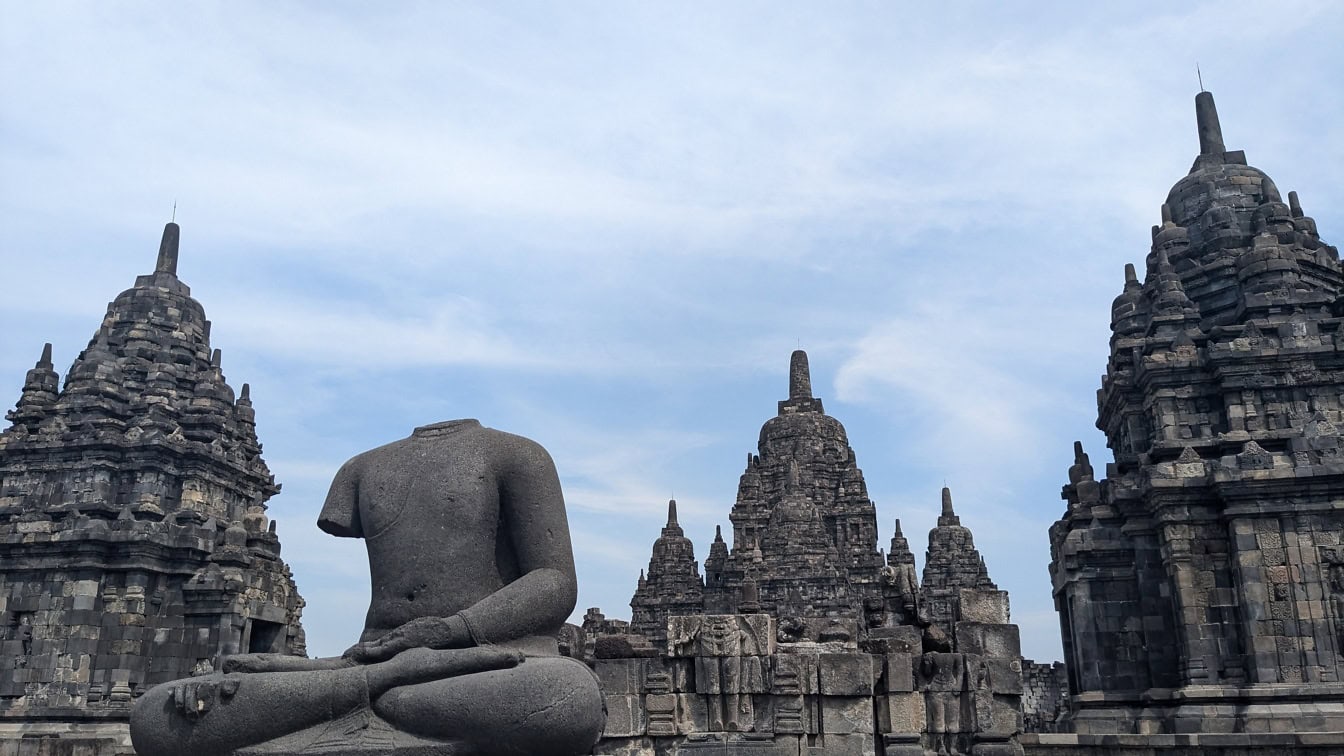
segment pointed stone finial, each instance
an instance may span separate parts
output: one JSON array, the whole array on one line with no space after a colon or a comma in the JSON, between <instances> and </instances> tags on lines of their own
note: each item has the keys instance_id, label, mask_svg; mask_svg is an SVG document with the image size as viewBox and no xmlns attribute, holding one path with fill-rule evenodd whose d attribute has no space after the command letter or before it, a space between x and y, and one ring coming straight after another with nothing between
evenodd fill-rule
<instances>
[{"instance_id":1,"label":"pointed stone finial","mask_svg":"<svg viewBox=\"0 0 1344 756\"><path fill-rule=\"evenodd\" d=\"M45 343L43 349L41 357L34 367L50 369L53 367L52 356L52 343Z\"/></svg>"},{"instance_id":2,"label":"pointed stone finial","mask_svg":"<svg viewBox=\"0 0 1344 756\"><path fill-rule=\"evenodd\" d=\"M1085 452L1081 441L1075 441L1073 445L1075 460L1075 464L1082 464L1085 458Z\"/></svg>"},{"instance_id":3,"label":"pointed stone finial","mask_svg":"<svg viewBox=\"0 0 1344 756\"><path fill-rule=\"evenodd\" d=\"M759 594L759 589L755 580L749 579L743 581L741 588L741 593L738 610L740 614L754 614L760 611Z\"/></svg>"},{"instance_id":4,"label":"pointed stone finial","mask_svg":"<svg viewBox=\"0 0 1344 756\"><path fill-rule=\"evenodd\" d=\"M714 541L717 543L722 543L724 541L721 530L721 526L716 525L716 529Z\"/></svg>"},{"instance_id":5,"label":"pointed stone finial","mask_svg":"<svg viewBox=\"0 0 1344 756\"><path fill-rule=\"evenodd\" d=\"M668 503L668 515L667 526L669 527L678 525L677 514L677 505L675 499L670 499Z\"/></svg>"},{"instance_id":6,"label":"pointed stone finial","mask_svg":"<svg viewBox=\"0 0 1344 756\"><path fill-rule=\"evenodd\" d=\"M1171 263L1168 255L1165 249L1158 250L1157 261L1157 269L1159 273L1165 273L1174 274L1174 268Z\"/></svg>"},{"instance_id":7,"label":"pointed stone finial","mask_svg":"<svg viewBox=\"0 0 1344 756\"><path fill-rule=\"evenodd\" d=\"M213 350L211 357L211 365L215 368L220 368L222 365L222 350L217 348Z\"/></svg>"},{"instance_id":8,"label":"pointed stone finial","mask_svg":"<svg viewBox=\"0 0 1344 756\"><path fill-rule=\"evenodd\" d=\"M942 488L942 515L946 517L955 516L950 489L946 486Z\"/></svg>"},{"instance_id":9,"label":"pointed stone finial","mask_svg":"<svg viewBox=\"0 0 1344 756\"><path fill-rule=\"evenodd\" d=\"M238 401L240 402L250 402L250 383L242 383L241 392Z\"/></svg>"},{"instance_id":10,"label":"pointed stone finial","mask_svg":"<svg viewBox=\"0 0 1344 756\"><path fill-rule=\"evenodd\" d=\"M176 276L178 263L179 250L180 228L177 223L171 222L165 225L155 269L155 273L166 273Z\"/></svg>"},{"instance_id":11,"label":"pointed stone finial","mask_svg":"<svg viewBox=\"0 0 1344 756\"><path fill-rule=\"evenodd\" d=\"M812 398L809 364L806 352L800 349L794 351L791 356L790 367L789 399L795 400Z\"/></svg>"},{"instance_id":12,"label":"pointed stone finial","mask_svg":"<svg viewBox=\"0 0 1344 756\"><path fill-rule=\"evenodd\" d=\"M1216 106L1211 92L1201 91L1195 98L1199 142L1201 154L1220 154L1226 151Z\"/></svg>"},{"instance_id":13,"label":"pointed stone finial","mask_svg":"<svg viewBox=\"0 0 1344 756\"><path fill-rule=\"evenodd\" d=\"M1162 224L1165 225L1173 222L1171 209L1169 205L1164 202L1161 206L1161 216Z\"/></svg>"},{"instance_id":14,"label":"pointed stone finial","mask_svg":"<svg viewBox=\"0 0 1344 756\"><path fill-rule=\"evenodd\" d=\"M1126 263L1125 268L1125 282L1126 286L1138 283L1136 269L1133 263Z\"/></svg>"},{"instance_id":15,"label":"pointed stone finial","mask_svg":"<svg viewBox=\"0 0 1344 756\"><path fill-rule=\"evenodd\" d=\"M1296 191L1290 191L1288 197L1291 216L1294 218L1300 218L1305 217Z\"/></svg>"},{"instance_id":16,"label":"pointed stone finial","mask_svg":"<svg viewBox=\"0 0 1344 756\"><path fill-rule=\"evenodd\" d=\"M894 536L892 537L899 538L903 536L900 518L896 518L894 524Z\"/></svg>"}]
</instances>

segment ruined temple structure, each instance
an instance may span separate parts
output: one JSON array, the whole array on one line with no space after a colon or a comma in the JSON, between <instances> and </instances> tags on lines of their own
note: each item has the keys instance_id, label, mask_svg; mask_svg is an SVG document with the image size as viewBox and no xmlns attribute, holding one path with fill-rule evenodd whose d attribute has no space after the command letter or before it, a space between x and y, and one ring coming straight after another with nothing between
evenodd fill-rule
<instances>
[{"instance_id":1,"label":"ruined temple structure","mask_svg":"<svg viewBox=\"0 0 1344 756\"><path fill-rule=\"evenodd\" d=\"M27 378L0 440L0 648L0 740L54 736L87 741L81 753L120 753L133 699L154 684L217 668L222 654L241 651L306 652L300 617L304 604L282 559L274 522L267 523L266 501L280 490L261 455L247 383L237 395L223 377L220 351L211 349L205 312L177 276L179 226L171 223L165 228L154 273L140 276L109 305L102 324L61 381L48 343Z\"/></svg>"},{"instance_id":2,"label":"ruined temple structure","mask_svg":"<svg viewBox=\"0 0 1344 756\"><path fill-rule=\"evenodd\" d=\"M1044 753L1092 754L1101 742L1131 745L1134 753L1247 753L1344 753L1344 438L1343 278L1337 250L1323 241L1293 192L1284 197L1271 178L1225 147L1213 96L1203 91L1195 99L1200 153L1166 198L1141 283L1132 265L1113 307L1110 357L1098 397L1098 422L1115 457L1101 478L1079 445L1062 494L1068 509L1051 530L1053 588L1061 624L1071 702L1061 726L1074 734L1039 736Z\"/></svg>"},{"instance_id":3,"label":"ruined temple structure","mask_svg":"<svg viewBox=\"0 0 1344 756\"><path fill-rule=\"evenodd\" d=\"M944 488L942 515L930 535L922 582L898 520L886 554L879 549L876 513L843 426L812 395L807 355L800 350L791 357L788 397L761 429L758 453L749 455L731 513L732 547L717 530L701 574L692 543L678 523L675 500L631 601L632 618L628 626L590 609L579 637L566 641L570 649L584 648L601 681L610 717L597 754L704 754L924 756L925 752L987 756L1020 754L1023 679L1017 627L1009 623L1007 594L996 588Z\"/></svg>"}]
</instances>

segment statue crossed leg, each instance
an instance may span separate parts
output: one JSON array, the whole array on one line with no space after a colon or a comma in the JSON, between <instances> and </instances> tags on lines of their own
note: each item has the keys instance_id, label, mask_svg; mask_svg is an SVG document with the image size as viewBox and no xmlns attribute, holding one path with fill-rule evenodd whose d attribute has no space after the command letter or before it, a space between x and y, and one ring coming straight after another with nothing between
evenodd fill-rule
<instances>
[{"instance_id":1,"label":"statue crossed leg","mask_svg":"<svg viewBox=\"0 0 1344 756\"><path fill-rule=\"evenodd\" d=\"M605 720L602 695L592 674L582 663L559 656L555 636L575 605L577 588L563 500L550 456L535 442L487 428L474 421L456 421L417 428L411 437L354 457L336 476L318 525L333 535L364 538L369 552L373 594L362 639L342 657L312 660L265 653L226 658L224 672L163 684L143 695L132 714L131 737L140 756L322 753L356 755L402 751L423 754L566 756L587 752L601 735Z\"/></svg>"}]
</instances>

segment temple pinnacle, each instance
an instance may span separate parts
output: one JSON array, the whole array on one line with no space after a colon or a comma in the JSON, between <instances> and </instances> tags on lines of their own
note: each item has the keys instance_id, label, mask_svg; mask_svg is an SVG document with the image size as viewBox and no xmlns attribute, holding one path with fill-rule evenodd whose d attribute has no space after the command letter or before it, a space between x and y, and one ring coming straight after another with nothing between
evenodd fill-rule
<instances>
[{"instance_id":1,"label":"temple pinnacle","mask_svg":"<svg viewBox=\"0 0 1344 756\"><path fill-rule=\"evenodd\" d=\"M1220 154L1226 151L1218 115L1212 93L1202 90L1196 97L1195 102L1196 106L1197 124L1201 154Z\"/></svg>"},{"instance_id":2,"label":"temple pinnacle","mask_svg":"<svg viewBox=\"0 0 1344 756\"><path fill-rule=\"evenodd\" d=\"M812 395L808 359L806 352L800 349L792 353L790 364L790 375L789 400L811 399Z\"/></svg>"},{"instance_id":3,"label":"temple pinnacle","mask_svg":"<svg viewBox=\"0 0 1344 756\"><path fill-rule=\"evenodd\" d=\"M723 539L721 530L721 526L716 525L715 538L715 543L722 543Z\"/></svg>"},{"instance_id":4,"label":"temple pinnacle","mask_svg":"<svg viewBox=\"0 0 1344 756\"><path fill-rule=\"evenodd\" d=\"M174 221L165 225L155 269L155 273L166 273L176 276L178 263L180 232L180 228Z\"/></svg>"},{"instance_id":5,"label":"temple pinnacle","mask_svg":"<svg viewBox=\"0 0 1344 756\"><path fill-rule=\"evenodd\" d=\"M670 499L668 503L668 515L667 526L669 527L678 525L677 512L677 505L675 499Z\"/></svg>"},{"instance_id":6,"label":"temple pinnacle","mask_svg":"<svg viewBox=\"0 0 1344 756\"><path fill-rule=\"evenodd\" d=\"M45 343L43 349L41 356L35 367L40 368L53 368L52 357L52 343Z\"/></svg>"},{"instance_id":7,"label":"temple pinnacle","mask_svg":"<svg viewBox=\"0 0 1344 756\"><path fill-rule=\"evenodd\" d=\"M951 494L949 488L945 486L942 490L942 515L945 517L956 516L953 507Z\"/></svg>"}]
</instances>

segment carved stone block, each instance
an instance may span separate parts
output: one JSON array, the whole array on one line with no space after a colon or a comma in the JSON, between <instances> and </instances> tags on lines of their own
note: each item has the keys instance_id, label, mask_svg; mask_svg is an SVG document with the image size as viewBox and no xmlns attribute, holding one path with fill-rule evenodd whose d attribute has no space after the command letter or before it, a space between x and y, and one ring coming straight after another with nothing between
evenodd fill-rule
<instances>
[{"instance_id":1,"label":"carved stone block","mask_svg":"<svg viewBox=\"0 0 1344 756\"><path fill-rule=\"evenodd\" d=\"M825 696L871 696L874 691L874 656L862 653L847 653L843 654L821 654L818 658L819 684L820 693Z\"/></svg>"},{"instance_id":2,"label":"carved stone block","mask_svg":"<svg viewBox=\"0 0 1344 756\"><path fill-rule=\"evenodd\" d=\"M1019 628L1015 625L1005 624L998 625L967 622L959 622L956 626L955 636L956 648L959 652L984 656L1013 658L1021 656Z\"/></svg>"},{"instance_id":3,"label":"carved stone block","mask_svg":"<svg viewBox=\"0 0 1344 756\"><path fill-rule=\"evenodd\" d=\"M850 697L824 696L819 699L821 708L821 729L823 733L845 734L852 733L872 733L874 718L873 703L874 699L870 697Z\"/></svg>"},{"instance_id":4,"label":"carved stone block","mask_svg":"<svg viewBox=\"0 0 1344 756\"><path fill-rule=\"evenodd\" d=\"M889 725L889 732L896 733L923 733L926 727L927 717L924 693L912 692L910 693L891 693L886 698L886 707Z\"/></svg>"},{"instance_id":5,"label":"carved stone block","mask_svg":"<svg viewBox=\"0 0 1344 756\"><path fill-rule=\"evenodd\" d=\"M915 690L914 683L914 668L917 657L907 653L888 653L886 657L886 690L890 692L909 692Z\"/></svg>"},{"instance_id":6,"label":"carved stone block","mask_svg":"<svg viewBox=\"0 0 1344 756\"><path fill-rule=\"evenodd\" d=\"M600 687L607 695L628 695L642 692L643 682L647 660L637 659L596 659L591 666L599 680Z\"/></svg>"},{"instance_id":7,"label":"carved stone block","mask_svg":"<svg viewBox=\"0 0 1344 756\"><path fill-rule=\"evenodd\" d=\"M646 729L646 718L640 695L606 695L607 720L603 735L604 738L629 737L644 735Z\"/></svg>"},{"instance_id":8,"label":"carved stone block","mask_svg":"<svg viewBox=\"0 0 1344 756\"><path fill-rule=\"evenodd\" d=\"M818 656L811 654L775 654L771 659L771 666L773 670L773 690L778 693L795 693L809 695L814 695L820 693L819 684Z\"/></svg>"},{"instance_id":9,"label":"carved stone block","mask_svg":"<svg viewBox=\"0 0 1344 756\"><path fill-rule=\"evenodd\" d=\"M1007 591L971 589L959 589L959 607L960 621L994 624L1005 624L1009 622L1009 601Z\"/></svg>"}]
</instances>

